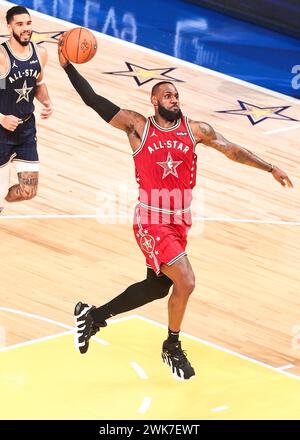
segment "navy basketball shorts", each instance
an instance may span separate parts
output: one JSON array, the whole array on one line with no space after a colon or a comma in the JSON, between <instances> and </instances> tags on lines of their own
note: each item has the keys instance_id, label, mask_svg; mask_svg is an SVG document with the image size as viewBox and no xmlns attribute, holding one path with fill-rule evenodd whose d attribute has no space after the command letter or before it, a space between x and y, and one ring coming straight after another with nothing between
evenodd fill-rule
<instances>
[{"instance_id":1,"label":"navy basketball shorts","mask_svg":"<svg viewBox=\"0 0 300 440\"><path fill-rule=\"evenodd\" d=\"M7 130L1 129L0 138L0 168L13 161L16 168L17 172L28 171L39 171L39 159L37 149L36 129L34 121L34 117L31 117L32 121L25 122L23 127L19 126L15 132L8 132Z\"/></svg>"}]
</instances>

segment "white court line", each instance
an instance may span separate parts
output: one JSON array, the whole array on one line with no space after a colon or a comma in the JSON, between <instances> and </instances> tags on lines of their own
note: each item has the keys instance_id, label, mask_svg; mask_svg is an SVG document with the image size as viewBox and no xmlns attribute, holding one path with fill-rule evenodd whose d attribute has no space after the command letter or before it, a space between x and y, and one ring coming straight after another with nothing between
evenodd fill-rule
<instances>
[{"instance_id":1,"label":"white court line","mask_svg":"<svg viewBox=\"0 0 300 440\"><path fill-rule=\"evenodd\" d=\"M111 324L115 324L123 321L132 320L132 319L137 317L138 315L133 314L135 315L130 315L122 317L116 318L110 318L109 321L109 325Z\"/></svg>"},{"instance_id":2,"label":"white court line","mask_svg":"<svg viewBox=\"0 0 300 440\"><path fill-rule=\"evenodd\" d=\"M6 346L6 330L4 326L0 326L0 348Z\"/></svg>"},{"instance_id":3,"label":"white court line","mask_svg":"<svg viewBox=\"0 0 300 440\"><path fill-rule=\"evenodd\" d=\"M7 313L17 314L31 318L44 321L50 323L50 324L54 324L61 327L66 328L64 329L74 330L74 327L62 323L58 321L43 317L39 315L33 314L15 309L4 307L0 306L0 311L9 312Z\"/></svg>"},{"instance_id":4,"label":"white court line","mask_svg":"<svg viewBox=\"0 0 300 440\"><path fill-rule=\"evenodd\" d=\"M143 369L139 364L133 361L129 363L136 372L140 378L141 379L146 380L144 379L148 379L148 376Z\"/></svg>"},{"instance_id":5,"label":"white court line","mask_svg":"<svg viewBox=\"0 0 300 440\"><path fill-rule=\"evenodd\" d=\"M31 345L35 343L38 343L53 339L73 333L72 329L68 331L59 333L31 340L15 344L0 348L0 352L8 351L14 349L19 348L25 346Z\"/></svg>"},{"instance_id":6,"label":"white court line","mask_svg":"<svg viewBox=\"0 0 300 440\"><path fill-rule=\"evenodd\" d=\"M214 348L232 355L239 358L261 366L269 369L278 373L297 380L300 380L300 376L285 371L277 368L270 365L234 351L226 348L189 334L184 332L181 332L182 335L192 340L194 340L210 347ZM37 315L32 314L18 310L4 307L0 307L0 311L4 311L29 317L51 323L53 323L64 328L70 329L74 332L74 328L54 320ZM111 321L115 323L124 320L129 320L137 318L141 320L167 330L167 326L158 322L142 316L137 314L132 315L123 318L117 318ZM104 342L105 346L107 343L105 340ZM96 341L100 339L97 337Z\"/></svg>"},{"instance_id":7,"label":"white court line","mask_svg":"<svg viewBox=\"0 0 300 440\"><path fill-rule=\"evenodd\" d=\"M110 343L96 336L92 336L91 339L101 344L101 345L105 345L106 346L110 345Z\"/></svg>"},{"instance_id":8,"label":"white court line","mask_svg":"<svg viewBox=\"0 0 300 440\"><path fill-rule=\"evenodd\" d=\"M74 329L71 327L57 321L37 315L32 314L18 310L8 308L4 307L0 307L0 311L4 311L17 314L36 319L42 320L46 322L55 323L56 325L71 329L67 331L55 334L19 343L4 347L0 347L0 353L19 348L54 339L63 336L74 333ZM148 410L150 406L152 401L152 397L144 397L144 398L137 412L143 414ZM130 364L134 369L138 375L141 379L148 379L147 375L140 365L135 362L130 362ZM134 318L130 316L122 318L118 319L119 318L114 319L111 323L116 323L121 321L125 321ZM102 344L108 345L108 342L102 340L96 337L93 337L94 340Z\"/></svg>"},{"instance_id":9,"label":"white court line","mask_svg":"<svg viewBox=\"0 0 300 440\"><path fill-rule=\"evenodd\" d=\"M141 414L144 414L148 409L151 403L152 399L151 397L144 397L143 401L140 407L137 412Z\"/></svg>"},{"instance_id":10,"label":"white court line","mask_svg":"<svg viewBox=\"0 0 300 440\"><path fill-rule=\"evenodd\" d=\"M245 223L264 224L285 225L300 225L300 219L299 221L295 221L273 220L251 219L233 218L211 217L199 217L195 216L192 220L214 221L218 222L239 223Z\"/></svg>"},{"instance_id":11,"label":"white court line","mask_svg":"<svg viewBox=\"0 0 300 440\"><path fill-rule=\"evenodd\" d=\"M181 64L189 67L220 78L261 92L282 99L290 101L295 105L300 106L300 101L295 98L262 87L230 76L192 63L184 60L179 59L169 55L164 54L148 48L104 34L98 31L92 30L92 32L100 38L115 42L121 45L132 48L138 48L144 52L149 53L174 63ZM126 216L101 216L85 214L71 215L57 214L49 215L31 215L27 216L17 215L0 216L0 219L16 219L21 218L25 219L58 218L110 218L114 219L116 218L123 219L128 217ZM255 223L299 225L300 221L272 221L245 219L221 219L223 220L198 217L196 220L215 221L240 222ZM70 22L35 11L28 8L32 15L35 15L41 17L46 20L60 24L68 28L79 25L75 23ZM277 129L265 132L265 134L269 134L281 131L292 129L300 127L298 124L297 126ZM4 0L3 3L11 6L13 4Z\"/></svg>"},{"instance_id":12,"label":"white court line","mask_svg":"<svg viewBox=\"0 0 300 440\"><path fill-rule=\"evenodd\" d=\"M229 406L225 405L221 406L211 409L212 412L218 412L229 409Z\"/></svg>"},{"instance_id":13,"label":"white court line","mask_svg":"<svg viewBox=\"0 0 300 440\"><path fill-rule=\"evenodd\" d=\"M284 365L280 367L277 367L277 370L283 371L289 369L293 368L296 366L293 364L286 364L288 365Z\"/></svg>"},{"instance_id":14,"label":"white court line","mask_svg":"<svg viewBox=\"0 0 300 440\"><path fill-rule=\"evenodd\" d=\"M289 131L294 130L300 128L300 125L294 125L294 126L282 128L271 130L264 132L263 134L267 135L275 133Z\"/></svg>"},{"instance_id":15,"label":"white court line","mask_svg":"<svg viewBox=\"0 0 300 440\"><path fill-rule=\"evenodd\" d=\"M63 218L61 219L80 218L84 218L93 219L97 218L97 214L33 214L29 215L6 215L8 216L2 215L0 216L0 220L11 219L45 219L56 219ZM113 218L116 216L107 216L103 215L105 216L101 216L98 218Z\"/></svg>"},{"instance_id":16,"label":"white court line","mask_svg":"<svg viewBox=\"0 0 300 440\"><path fill-rule=\"evenodd\" d=\"M189 334L181 331L181 335L182 335L192 340L194 340L208 346L242 359L271 370L278 373L297 380L300 380L300 376L295 374L280 370L277 368L263 362L226 348ZM148 318L146 318L140 315L133 315L132 318L136 317L144 321L157 326L166 330L167 330L168 326Z\"/></svg>"},{"instance_id":17,"label":"white court line","mask_svg":"<svg viewBox=\"0 0 300 440\"><path fill-rule=\"evenodd\" d=\"M33 314L15 309L0 306L0 311L9 312L7 313L17 314L31 318L39 320L65 328L71 330L74 334L75 328L69 325L64 324L58 321L47 318L39 315ZM109 343L108 342L97 337L93 336L92 338L103 345L109 345ZM26 344L26 342L22 343L20 344ZM29 342L31 341L26 341Z\"/></svg>"},{"instance_id":18,"label":"white court line","mask_svg":"<svg viewBox=\"0 0 300 440\"><path fill-rule=\"evenodd\" d=\"M292 102L295 106L300 106L299 100L290 96L250 83L210 69L192 63L169 55L158 52L152 49L146 48L135 43L133 43L107 35L95 30L91 29L92 32L101 39L105 39L109 41L117 42L123 46L133 48L138 48L144 52L150 54L155 55L168 61L190 67L213 76L235 83L239 84L245 87L253 89L277 98L286 100ZM66 21L55 17L49 16L40 12L27 8L30 11L31 15L35 15L52 22L60 24L68 28L72 28L74 26L78 26L78 24ZM13 4L4 0L1 2L9 6L13 6Z\"/></svg>"},{"instance_id":19,"label":"white court line","mask_svg":"<svg viewBox=\"0 0 300 440\"><path fill-rule=\"evenodd\" d=\"M108 215L86 214L35 214L33 215L14 215L0 216L0 220L15 219L74 219L72 218L81 219L94 219L98 220L105 219L119 220L120 219L128 219L132 222L132 215ZM246 223L263 224L286 225L300 225L300 221L269 220L261 219L257 219L216 217L208 217L194 216L193 219L194 221L198 220L212 222L214 221L232 223Z\"/></svg>"}]
</instances>

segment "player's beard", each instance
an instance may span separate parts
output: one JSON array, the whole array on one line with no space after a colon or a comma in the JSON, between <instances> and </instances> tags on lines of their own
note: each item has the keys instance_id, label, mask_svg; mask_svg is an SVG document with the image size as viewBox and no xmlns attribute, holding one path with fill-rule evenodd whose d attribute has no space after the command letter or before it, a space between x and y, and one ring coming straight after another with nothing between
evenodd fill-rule
<instances>
[{"instance_id":1,"label":"player's beard","mask_svg":"<svg viewBox=\"0 0 300 440\"><path fill-rule=\"evenodd\" d=\"M168 110L159 103L158 104L158 112L160 116L170 122L172 122L182 117L182 113L180 108L177 109L179 110L174 111Z\"/></svg>"},{"instance_id":2,"label":"player's beard","mask_svg":"<svg viewBox=\"0 0 300 440\"><path fill-rule=\"evenodd\" d=\"M16 40L20 45L24 46L24 47L28 45L31 39L32 34L32 30L30 33L30 38L26 41L22 41L20 36L18 35L13 31L13 35Z\"/></svg>"}]
</instances>

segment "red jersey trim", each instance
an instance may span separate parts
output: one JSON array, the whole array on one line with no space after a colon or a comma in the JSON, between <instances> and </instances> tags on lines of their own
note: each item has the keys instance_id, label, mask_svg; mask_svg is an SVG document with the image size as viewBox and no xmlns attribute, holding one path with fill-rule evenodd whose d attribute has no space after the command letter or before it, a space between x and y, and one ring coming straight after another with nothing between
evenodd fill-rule
<instances>
[{"instance_id":1,"label":"red jersey trim","mask_svg":"<svg viewBox=\"0 0 300 440\"><path fill-rule=\"evenodd\" d=\"M182 119L178 119L175 125L169 128L165 128L158 125L153 116L151 116L150 119L154 126L159 129L159 130L164 132L168 132L172 131L176 129L180 126L181 120Z\"/></svg>"},{"instance_id":2,"label":"red jersey trim","mask_svg":"<svg viewBox=\"0 0 300 440\"><path fill-rule=\"evenodd\" d=\"M187 255L187 254L185 251L181 253L167 263L166 262L167 266L170 266L183 257Z\"/></svg>"},{"instance_id":3,"label":"red jersey trim","mask_svg":"<svg viewBox=\"0 0 300 440\"><path fill-rule=\"evenodd\" d=\"M141 151L145 143L146 139L148 135L150 124L149 118L148 118L146 123L142 138L141 143L139 147L132 155L134 157Z\"/></svg>"},{"instance_id":4,"label":"red jersey trim","mask_svg":"<svg viewBox=\"0 0 300 440\"><path fill-rule=\"evenodd\" d=\"M195 152L196 143L197 144L193 134L191 128L189 124L188 118L189 117L185 116L185 121L188 132L191 139L194 145L193 147Z\"/></svg>"},{"instance_id":5,"label":"red jersey trim","mask_svg":"<svg viewBox=\"0 0 300 440\"><path fill-rule=\"evenodd\" d=\"M172 210L168 210L163 208L159 208L154 206L148 205L142 202L140 202L140 206L145 209L153 211L158 212L169 214L176 214L178 215L190 211L191 207L186 208L182 209Z\"/></svg>"},{"instance_id":6,"label":"red jersey trim","mask_svg":"<svg viewBox=\"0 0 300 440\"><path fill-rule=\"evenodd\" d=\"M144 234L143 229L140 218L139 209L138 205L136 208L136 216L139 229L139 233L141 237L143 237L147 234ZM153 251L149 254L152 256L156 269L157 269L156 272L157 276L160 272L160 266L156 257Z\"/></svg>"}]
</instances>

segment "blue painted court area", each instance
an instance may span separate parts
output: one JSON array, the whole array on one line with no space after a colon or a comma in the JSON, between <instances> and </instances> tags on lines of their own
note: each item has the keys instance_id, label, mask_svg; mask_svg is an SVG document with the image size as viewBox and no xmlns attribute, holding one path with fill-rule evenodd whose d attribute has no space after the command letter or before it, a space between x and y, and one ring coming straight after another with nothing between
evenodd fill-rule
<instances>
[{"instance_id":1,"label":"blue painted court area","mask_svg":"<svg viewBox=\"0 0 300 440\"><path fill-rule=\"evenodd\" d=\"M182 0L151 0L151 2L143 2L137 0L21 0L18 3L51 16L56 17L156 50L261 86L292 96L300 98L300 41L294 38L194 5Z\"/></svg>"}]
</instances>

